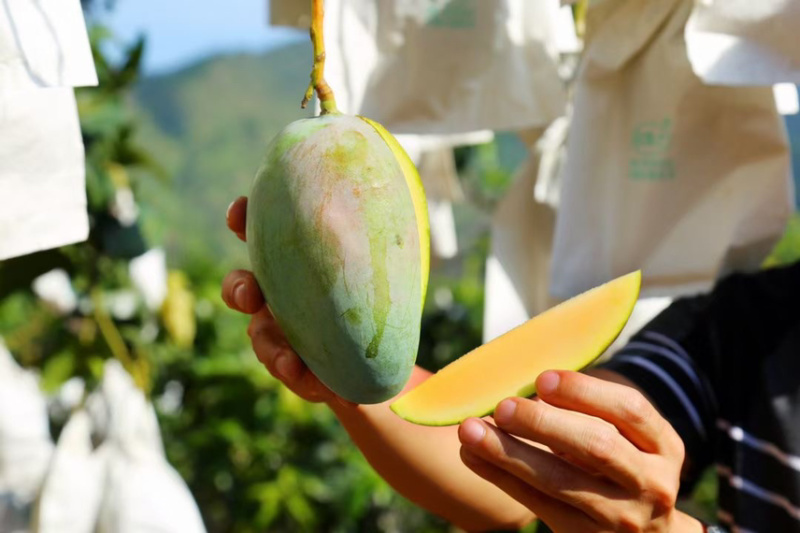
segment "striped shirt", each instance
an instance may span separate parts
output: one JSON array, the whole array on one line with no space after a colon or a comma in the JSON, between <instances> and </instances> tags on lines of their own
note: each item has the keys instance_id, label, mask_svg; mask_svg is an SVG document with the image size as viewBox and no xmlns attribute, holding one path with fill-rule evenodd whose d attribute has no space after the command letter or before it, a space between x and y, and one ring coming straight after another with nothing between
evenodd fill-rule
<instances>
[{"instance_id":1,"label":"striped shirt","mask_svg":"<svg viewBox=\"0 0 800 533\"><path fill-rule=\"evenodd\" d=\"M738 274L725 278L708 294L677 300L644 328L604 366L626 376L644 390L684 440L689 469L681 490L688 493L706 467L715 467L719 482L718 508L720 524L735 532L773 532L800 533L800 262L790 266L765 270L752 275Z\"/></svg>"}]
</instances>

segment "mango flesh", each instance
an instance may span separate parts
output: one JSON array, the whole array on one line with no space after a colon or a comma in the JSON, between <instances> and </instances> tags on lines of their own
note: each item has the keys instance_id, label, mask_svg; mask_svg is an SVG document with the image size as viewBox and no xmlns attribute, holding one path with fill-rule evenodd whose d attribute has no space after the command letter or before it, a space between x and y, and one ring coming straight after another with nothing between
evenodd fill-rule
<instances>
[{"instance_id":1,"label":"mango flesh","mask_svg":"<svg viewBox=\"0 0 800 533\"><path fill-rule=\"evenodd\" d=\"M499 402L510 396L528 397L536 392L535 379L546 370L580 370L595 360L617 337L626 323L638 298L641 281L641 272L637 271L611 281L555 306L502 336L464 355L391 404L391 409L401 418L421 425L440 426L457 424L470 417L479 417L491 414Z\"/></svg>"},{"instance_id":2,"label":"mango flesh","mask_svg":"<svg viewBox=\"0 0 800 533\"><path fill-rule=\"evenodd\" d=\"M355 403L378 403L397 395L408 381L415 363L419 340L421 314L428 279L429 257L429 230L424 194L416 169L395 139L380 126L359 117L331 114L290 123L269 145L264 163L257 173L248 202L247 227L248 247L254 274L277 321L293 348L317 377L336 394Z\"/></svg>"}]
</instances>

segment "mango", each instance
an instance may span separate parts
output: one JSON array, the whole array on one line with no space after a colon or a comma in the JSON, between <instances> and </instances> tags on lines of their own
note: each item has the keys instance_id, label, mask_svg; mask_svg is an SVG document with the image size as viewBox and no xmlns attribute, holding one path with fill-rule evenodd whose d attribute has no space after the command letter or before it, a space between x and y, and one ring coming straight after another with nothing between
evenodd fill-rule
<instances>
[{"instance_id":1,"label":"mango","mask_svg":"<svg viewBox=\"0 0 800 533\"><path fill-rule=\"evenodd\" d=\"M381 126L365 118L332 113L291 123L267 146L265 161L258 171L249 197L246 232L253 272L276 319L291 345L312 372L332 391L347 400L358 403L379 403L397 395L408 381L416 359L429 266L429 228L424 192L414 165L396 140Z\"/></svg>"}]
</instances>

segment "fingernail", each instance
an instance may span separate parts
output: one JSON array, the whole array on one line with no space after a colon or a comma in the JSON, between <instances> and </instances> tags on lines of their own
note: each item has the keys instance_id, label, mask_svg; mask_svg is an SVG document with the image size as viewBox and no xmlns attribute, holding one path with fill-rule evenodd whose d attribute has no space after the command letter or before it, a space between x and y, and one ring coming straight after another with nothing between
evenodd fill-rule
<instances>
[{"instance_id":1,"label":"fingernail","mask_svg":"<svg viewBox=\"0 0 800 533\"><path fill-rule=\"evenodd\" d=\"M486 431L482 424L478 421L473 419L469 419L462 423L460 430L461 441L465 444L471 444L471 445L479 443L485 435Z\"/></svg>"},{"instance_id":2,"label":"fingernail","mask_svg":"<svg viewBox=\"0 0 800 533\"><path fill-rule=\"evenodd\" d=\"M294 365L293 365L289 355L283 354L278 356L276 360L275 365L276 371L283 380L289 380L293 378Z\"/></svg>"},{"instance_id":3,"label":"fingernail","mask_svg":"<svg viewBox=\"0 0 800 533\"><path fill-rule=\"evenodd\" d=\"M229 218L230 214L230 212L236 201L237 200L235 200L231 202L227 208L226 213L226 218Z\"/></svg>"},{"instance_id":4,"label":"fingernail","mask_svg":"<svg viewBox=\"0 0 800 533\"><path fill-rule=\"evenodd\" d=\"M498 424L507 424L512 420L516 407L516 401L507 398L498 405L494 413L493 417Z\"/></svg>"},{"instance_id":5,"label":"fingernail","mask_svg":"<svg viewBox=\"0 0 800 533\"><path fill-rule=\"evenodd\" d=\"M549 371L540 375L536 384L538 393L547 395L555 392L559 384L560 377L557 372Z\"/></svg>"},{"instance_id":6,"label":"fingernail","mask_svg":"<svg viewBox=\"0 0 800 533\"><path fill-rule=\"evenodd\" d=\"M244 310L246 307L247 294L245 281L239 281L234 288L233 293L234 302L240 310Z\"/></svg>"}]
</instances>

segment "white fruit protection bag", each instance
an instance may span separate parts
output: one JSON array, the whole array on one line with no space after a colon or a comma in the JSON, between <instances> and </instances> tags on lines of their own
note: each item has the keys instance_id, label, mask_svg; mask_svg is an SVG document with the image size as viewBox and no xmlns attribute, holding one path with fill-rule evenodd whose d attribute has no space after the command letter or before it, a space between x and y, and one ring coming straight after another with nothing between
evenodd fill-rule
<instances>
[{"instance_id":1,"label":"white fruit protection bag","mask_svg":"<svg viewBox=\"0 0 800 533\"><path fill-rule=\"evenodd\" d=\"M105 440L96 452L107 457L104 491L97 523L96 533L127 533L150 532L177 533L204 533L205 529L199 510L187 486L176 470L167 462L155 411L152 405L134 384L129 374L115 361L109 361L105 367L100 397L105 408L98 409L106 414Z\"/></svg>"},{"instance_id":2,"label":"white fruit protection bag","mask_svg":"<svg viewBox=\"0 0 800 533\"><path fill-rule=\"evenodd\" d=\"M686 0L635 1L631 0L597 0L590 4L585 54L575 88L574 113L562 176L551 269L551 295L564 299L633 270L643 269L643 296L670 296L708 289L719 276L731 270L756 270L781 234L793 209L790 152L784 126L775 106L772 87L743 87L707 86L693 71L687 53L684 31L694 4Z\"/></svg>"},{"instance_id":3,"label":"white fruit protection bag","mask_svg":"<svg viewBox=\"0 0 800 533\"><path fill-rule=\"evenodd\" d=\"M797 30L800 25L800 4L794 0L705 0L696 2L685 31L688 54L694 71L705 83L719 85L768 85L780 83L800 84L800 34Z\"/></svg>"},{"instance_id":4,"label":"white fruit protection bag","mask_svg":"<svg viewBox=\"0 0 800 533\"><path fill-rule=\"evenodd\" d=\"M451 259L457 256L459 250L453 204L464 200L464 194L458 178L453 150L449 148L442 148L424 152L415 160L426 195L430 227L431 247L431 253L434 258Z\"/></svg>"},{"instance_id":5,"label":"white fruit protection bag","mask_svg":"<svg viewBox=\"0 0 800 533\"><path fill-rule=\"evenodd\" d=\"M565 89L557 74L554 25L558 15L558 2L554 1L529 2L522 0L419 0L411 2L406 0L328 0L326 4L325 32L329 47L326 75L343 111L365 115L382 124L394 134L461 134L484 130L514 130L546 125L563 113Z\"/></svg>"},{"instance_id":6,"label":"white fruit protection bag","mask_svg":"<svg viewBox=\"0 0 800 533\"><path fill-rule=\"evenodd\" d=\"M62 432L36 508L33 531L40 533L204 533L205 529L197 506L186 484L166 459L154 408L120 364L113 360L106 363L100 389L89 397L85 406L74 413ZM102 443L95 448L92 441L93 436Z\"/></svg>"},{"instance_id":7,"label":"white fruit protection bag","mask_svg":"<svg viewBox=\"0 0 800 533\"><path fill-rule=\"evenodd\" d=\"M94 532L101 501L103 496L108 454L97 453L94 449L92 441L92 422L88 414L83 410L78 410L71 417L61 433L53 459L50 465L37 503L32 531L39 533L89 533Z\"/></svg>"},{"instance_id":8,"label":"white fruit protection bag","mask_svg":"<svg viewBox=\"0 0 800 533\"><path fill-rule=\"evenodd\" d=\"M547 160L552 146L541 140L530 147L531 154L515 173L510 188L495 210L491 227L491 246L486 263L485 285L486 289L483 319L483 341L487 342L503 334L552 306L553 302L548 293L549 272L555 222L555 206L534 195L535 187L549 178L548 170L542 167L543 160ZM557 128L564 125L564 121L556 121ZM554 140L545 134L543 139Z\"/></svg>"},{"instance_id":9,"label":"white fruit protection bag","mask_svg":"<svg viewBox=\"0 0 800 533\"><path fill-rule=\"evenodd\" d=\"M0 8L0 260L84 240L89 233L86 205L84 154L73 87L98 84L79 0L6 1Z\"/></svg>"},{"instance_id":10,"label":"white fruit protection bag","mask_svg":"<svg viewBox=\"0 0 800 533\"><path fill-rule=\"evenodd\" d=\"M13 533L27 531L32 506L48 468L54 447L50 434L46 399L39 389L38 379L30 372L19 367L0 339L0 532Z\"/></svg>"},{"instance_id":11,"label":"white fruit protection bag","mask_svg":"<svg viewBox=\"0 0 800 533\"><path fill-rule=\"evenodd\" d=\"M562 114L566 97L565 87L559 78L556 65L559 11L558 1L527 2L523 0L418 0L411 2L403 0L329 0L325 2L326 79L336 93L338 108L346 113L365 115L385 126L406 146L412 145L424 151L441 147L486 142L493 130L513 130L544 126ZM270 4L271 23L307 29L310 19L309 7L299 7L294 0L273 0ZM402 141L404 134L414 136L414 140Z\"/></svg>"}]
</instances>

